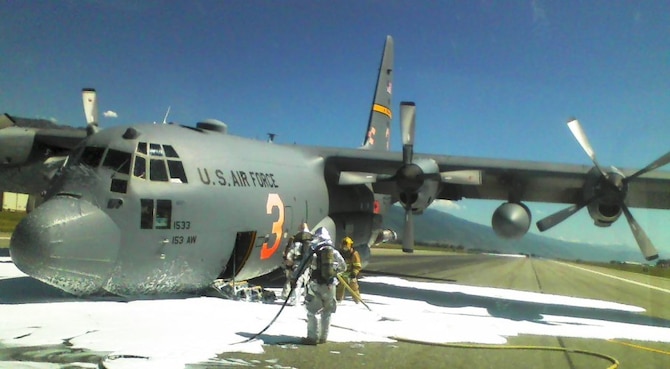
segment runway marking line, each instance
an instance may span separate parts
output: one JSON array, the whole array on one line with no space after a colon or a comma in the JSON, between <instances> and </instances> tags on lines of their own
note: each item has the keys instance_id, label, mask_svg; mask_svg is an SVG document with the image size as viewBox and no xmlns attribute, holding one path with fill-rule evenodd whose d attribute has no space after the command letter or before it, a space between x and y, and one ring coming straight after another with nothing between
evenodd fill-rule
<instances>
[{"instance_id":1,"label":"runway marking line","mask_svg":"<svg viewBox=\"0 0 670 369\"><path fill-rule=\"evenodd\" d=\"M609 342L616 343L621 345L628 346L634 348L661 354L668 355L670 356L670 352L651 348L634 344L629 343L610 339Z\"/></svg>"},{"instance_id":2,"label":"runway marking line","mask_svg":"<svg viewBox=\"0 0 670 369\"><path fill-rule=\"evenodd\" d=\"M570 264L557 261L554 262L567 266L588 272L600 275L606 277L618 280L647 288L656 290L670 294L670 290L643 283L623 278L604 273L584 268Z\"/></svg>"}]
</instances>

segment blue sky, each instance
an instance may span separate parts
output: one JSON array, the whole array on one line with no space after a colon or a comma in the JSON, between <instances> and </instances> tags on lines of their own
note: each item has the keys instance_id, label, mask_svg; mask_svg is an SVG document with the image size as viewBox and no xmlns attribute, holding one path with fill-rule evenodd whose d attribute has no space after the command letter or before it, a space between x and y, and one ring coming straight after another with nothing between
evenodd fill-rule
<instances>
[{"instance_id":1,"label":"blue sky","mask_svg":"<svg viewBox=\"0 0 670 369\"><path fill-rule=\"evenodd\" d=\"M227 123L232 134L264 139L267 132L278 133L277 141L350 147L361 144L385 35L395 37L394 110L404 99L417 102L416 152L581 164L591 163L564 124L571 115L579 118L602 164L626 168L641 168L670 149L670 3L663 1L479 1L7 1L0 3L0 66L0 111L20 116L49 118L69 125L84 125L80 94L81 87L97 88L101 112L113 112L116 117L102 118L102 126L161 121L170 105L169 120L190 125L204 118L217 118ZM624 243L637 247L623 216L610 230L597 229L583 210L545 235L601 243ZM670 256L670 232L665 230L670 219L667 211L632 211L664 256ZM467 200L451 211L456 215L487 224L498 202ZM564 206L529 204L536 220ZM401 150L397 132L391 150Z\"/></svg>"}]
</instances>

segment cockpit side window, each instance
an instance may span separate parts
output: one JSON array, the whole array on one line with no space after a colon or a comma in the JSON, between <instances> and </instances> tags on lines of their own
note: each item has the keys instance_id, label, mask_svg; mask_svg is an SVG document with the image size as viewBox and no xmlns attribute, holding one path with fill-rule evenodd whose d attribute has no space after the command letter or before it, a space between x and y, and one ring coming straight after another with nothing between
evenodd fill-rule
<instances>
[{"instance_id":1,"label":"cockpit side window","mask_svg":"<svg viewBox=\"0 0 670 369\"><path fill-rule=\"evenodd\" d=\"M130 153L125 152L113 149L108 149L103 161L101 168L108 168L114 171L111 181L110 190L111 192L122 193L126 193L127 191L130 167L131 155Z\"/></svg>"},{"instance_id":2,"label":"cockpit side window","mask_svg":"<svg viewBox=\"0 0 670 369\"><path fill-rule=\"evenodd\" d=\"M146 160L144 157L140 156L136 156L133 171L133 176L138 177L144 179L146 178Z\"/></svg>"},{"instance_id":3,"label":"cockpit side window","mask_svg":"<svg viewBox=\"0 0 670 369\"><path fill-rule=\"evenodd\" d=\"M140 229L170 229L171 227L172 204L171 200L163 199L153 200L155 199L141 199Z\"/></svg>"},{"instance_id":4,"label":"cockpit side window","mask_svg":"<svg viewBox=\"0 0 670 369\"><path fill-rule=\"evenodd\" d=\"M89 146L84 149L84 150L80 159L80 162L93 168L97 168L100 163L104 153L105 149L106 148Z\"/></svg>"},{"instance_id":5,"label":"cockpit side window","mask_svg":"<svg viewBox=\"0 0 670 369\"><path fill-rule=\"evenodd\" d=\"M187 183L186 175L181 161L175 160L168 160L167 162L170 174L170 182L175 183Z\"/></svg>"},{"instance_id":6,"label":"cockpit side window","mask_svg":"<svg viewBox=\"0 0 670 369\"><path fill-rule=\"evenodd\" d=\"M131 154L113 149L109 149L105 158L103 162L103 166L111 169L119 173L125 174L129 174Z\"/></svg>"},{"instance_id":7,"label":"cockpit side window","mask_svg":"<svg viewBox=\"0 0 670 369\"><path fill-rule=\"evenodd\" d=\"M164 200L158 199L156 202L156 215L154 224L156 229L170 229L171 222L172 206L171 200Z\"/></svg>"},{"instance_id":8,"label":"cockpit side window","mask_svg":"<svg viewBox=\"0 0 670 369\"><path fill-rule=\"evenodd\" d=\"M154 213L154 199L141 199L141 224L140 222L141 229L153 229Z\"/></svg>"}]
</instances>

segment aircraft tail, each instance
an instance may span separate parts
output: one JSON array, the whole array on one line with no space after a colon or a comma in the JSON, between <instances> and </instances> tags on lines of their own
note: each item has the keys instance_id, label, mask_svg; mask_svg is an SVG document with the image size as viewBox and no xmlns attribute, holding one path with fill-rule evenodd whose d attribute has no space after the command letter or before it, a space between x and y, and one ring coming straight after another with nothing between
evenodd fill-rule
<instances>
[{"instance_id":1,"label":"aircraft tail","mask_svg":"<svg viewBox=\"0 0 670 369\"><path fill-rule=\"evenodd\" d=\"M391 103L392 93L393 71L393 40L391 36L387 36L381 61L372 107L370 113L367 130L364 139L362 148L372 150L383 150L388 151L390 148L390 125L392 117Z\"/></svg>"}]
</instances>

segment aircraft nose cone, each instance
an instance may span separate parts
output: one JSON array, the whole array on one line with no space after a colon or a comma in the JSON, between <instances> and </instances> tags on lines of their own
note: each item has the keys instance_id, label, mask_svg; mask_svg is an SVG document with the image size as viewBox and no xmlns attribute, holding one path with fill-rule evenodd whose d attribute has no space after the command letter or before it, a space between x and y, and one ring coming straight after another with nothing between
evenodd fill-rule
<instances>
[{"instance_id":1,"label":"aircraft nose cone","mask_svg":"<svg viewBox=\"0 0 670 369\"><path fill-rule=\"evenodd\" d=\"M15 265L22 271L32 277L76 295L83 295L98 292L110 276L118 255L120 240L120 231L112 219L100 209L87 201L67 196L58 196L49 200L27 215L16 227L10 243L10 255Z\"/></svg>"}]
</instances>

